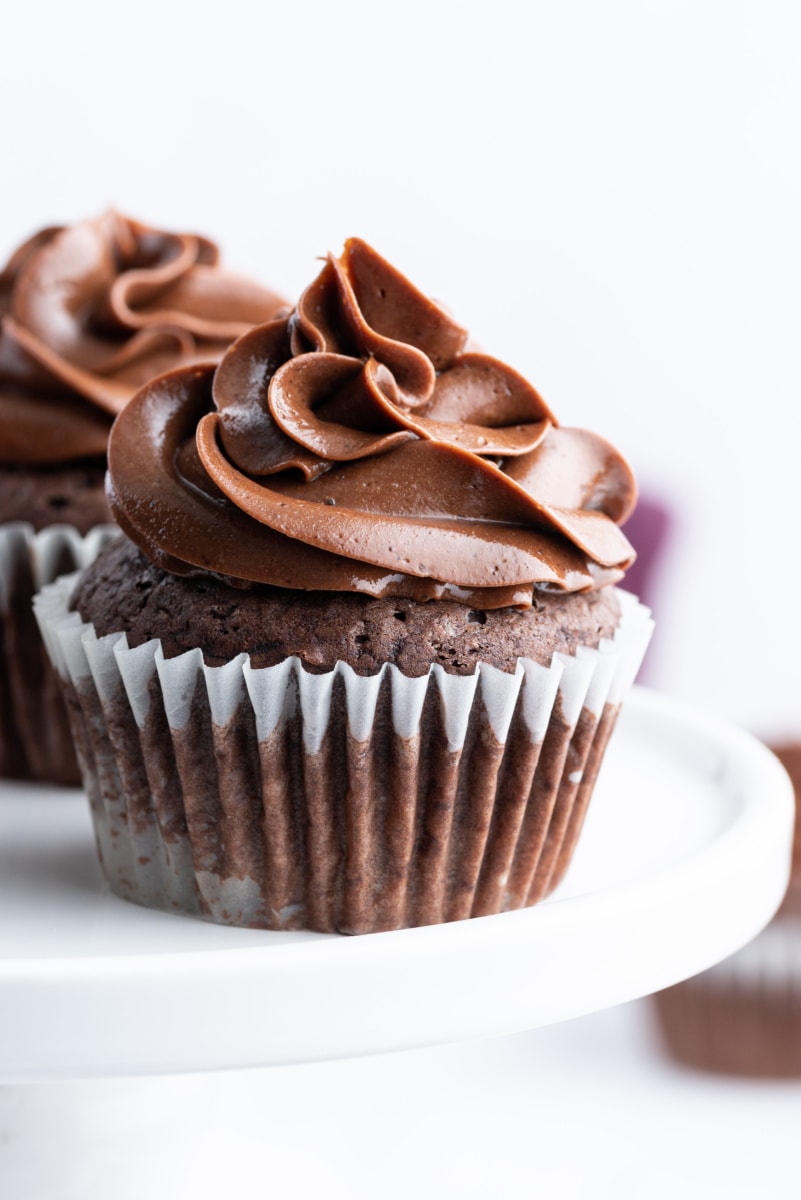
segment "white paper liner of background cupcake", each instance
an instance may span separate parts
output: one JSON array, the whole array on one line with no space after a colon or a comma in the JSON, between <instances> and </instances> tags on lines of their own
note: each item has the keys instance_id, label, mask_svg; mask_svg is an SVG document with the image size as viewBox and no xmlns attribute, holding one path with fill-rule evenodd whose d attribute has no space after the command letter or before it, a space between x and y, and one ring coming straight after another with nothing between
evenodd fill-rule
<instances>
[{"instance_id":1,"label":"white paper liner of background cupcake","mask_svg":"<svg viewBox=\"0 0 801 1200\"><path fill-rule=\"evenodd\" d=\"M801 918L779 917L741 951L705 972L655 995L652 999L660 1033L668 1053L680 1063L705 1071L750 1077L775 1078L801 1078Z\"/></svg>"},{"instance_id":2,"label":"white paper liner of background cupcake","mask_svg":"<svg viewBox=\"0 0 801 1200\"><path fill-rule=\"evenodd\" d=\"M470 677L448 674L437 664L424 677L407 678L393 664L366 678L341 662L325 674L310 674L294 656L277 665L253 670L245 654L220 667L206 667L199 649L165 660L158 640L131 649L121 633L99 637L68 606L72 580L60 580L37 596L36 609L49 652L73 700L70 710L105 876L115 893L144 905L194 914L216 922L279 929L303 928L354 933L428 924L515 909L536 902L560 881L574 848L602 756L622 698L632 683L653 629L650 614L633 596L620 592L623 614L614 638L573 657L557 655L549 668L523 659L512 674L481 664Z\"/></svg>"},{"instance_id":3,"label":"white paper liner of background cupcake","mask_svg":"<svg viewBox=\"0 0 801 1200\"><path fill-rule=\"evenodd\" d=\"M113 525L98 526L83 537L72 525L52 525L36 534L29 523L11 522L0 525L0 777L78 784L80 779L60 687L42 643L32 607L33 594L42 586L91 562L116 530Z\"/></svg>"}]
</instances>

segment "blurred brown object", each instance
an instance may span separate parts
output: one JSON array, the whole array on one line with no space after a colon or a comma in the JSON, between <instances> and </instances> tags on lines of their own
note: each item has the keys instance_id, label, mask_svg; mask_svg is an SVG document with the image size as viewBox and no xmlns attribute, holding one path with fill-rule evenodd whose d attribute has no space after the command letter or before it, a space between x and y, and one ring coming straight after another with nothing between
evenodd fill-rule
<instances>
[{"instance_id":1,"label":"blurred brown object","mask_svg":"<svg viewBox=\"0 0 801 1200\"><path fill-rule=\"evenodd\" d=\"M788 890L780 910L780 915L790 915L801 918L801 817L801 744L801 740L769 743L771 749L780 760L790 776L794 788L796 801L796 820L793 843L791 875Z\"/></svg>"},{"instance_id":2,"label":"blurred brown object","mask_svg":"<svg viewBox=\"0 0 801 1200\"><path fill-rule=\"evenodd\" d=\"M777 916L753 942L725 962L655 995L652 1001L663 1043L669 1055L681 1064L703 1071L753 1078L801 1079L801 820L801 740L770 744L792 779L796 800L796 816L790 884Z\"/></svg>"},{"instance_id":3,"label":"blurred brown object","mask_svg":"<svg viewBox=\"0 0 801 1200\"><path fill-rule=\"evenodd\" d=\"M660 499L647 493L641 493L634 511L625 526L625 533L637 554L635 562L627 571L623 587L634 594L658 616L658 596L660 572L673 523L668 505ZM649 661L652 653L654 641L659 639L659 624L657 619L657 629L638 675L639 682L648 683Z\"/></svg>"},{"instance_id":4,"label":"blurred brown object","mask_svg":"<svg viewBox=\"0 0 801 1200\"><path fill-rule=\"evenodd\" d=\"M721 974L713 969L659 993L652 998L663 1043L669 1055L681 1064L706 1072L754 1078L801 1079L801 973L792 971L784 981L755 973L753 979ZM796 947L801 952L801 940L797 940Z\"/></svg>"}]
</instances>

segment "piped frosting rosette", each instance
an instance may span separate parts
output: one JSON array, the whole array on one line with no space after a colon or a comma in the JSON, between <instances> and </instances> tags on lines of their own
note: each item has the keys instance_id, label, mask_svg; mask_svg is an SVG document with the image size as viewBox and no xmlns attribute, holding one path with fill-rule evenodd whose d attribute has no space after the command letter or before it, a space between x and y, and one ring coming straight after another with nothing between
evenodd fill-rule
<instances>
[{"instance_id":1,"label":"piped frosting rosette","mask_svg":"<svg viewBox=\"0 0 801 1200\"><path fill-rule=\"evenodd\" d=\"M449 598L481 608L531 605L534 589L579 591L618 581L634 555L619 526L633 508L637 491L628 465L606 441L589 431L561 428L536 390L513 369L484 353L467 349L467 333L362 241L351 239L340 258L330 257L291 315L258 327L237 340L217 368L175 372L144 389L115 424L110 446L110 504L119 524L150 556L175 574L209 570L238 581L307 589L346 590L419 599Z\"/></svg>"},{"instance_id":2,"label":"piped frosting rosette","mask_svg":"<svg viewBox=\"0 0 801 1200\"><path fill-rule=\"evenodd\" d=\"M34 235L17 250L0 274L0 462L36 464L55 463L104 454L112 419L142 384L167 369L195 361L217 361L227 346L248 328L275 315L286 304L280 297L250 280L220 267L217 246L202 236L161 231L112 211L69 227L49 227Z\"/></svg>"}]
</instances>

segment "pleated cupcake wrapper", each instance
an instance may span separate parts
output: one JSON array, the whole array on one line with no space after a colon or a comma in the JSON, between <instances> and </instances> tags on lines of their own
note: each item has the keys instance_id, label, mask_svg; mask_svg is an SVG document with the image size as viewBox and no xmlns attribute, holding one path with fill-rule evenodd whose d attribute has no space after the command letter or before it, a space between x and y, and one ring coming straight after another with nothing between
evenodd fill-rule
<instances>
[{"instance_id":1,"label":"pleated cupcake wrapper","mask_svg":"<svg viewBox=\"0 0 801 1200\"><path fill-rule=\"evenodd\" d=\"M32 609L32 597L39 588L66 572L71 572L90 563L115 530L112 525L98 526L83 537L72 525L53 525L37 533L29 523L13 522L0 525L0 777L30 778L61 783L79 783L79 775L60 689L44 650Z\"/></svg>"},{"instance_id":2,"label":"pleated cupcake wrapper","mask_svg":"<svg viewBox=\"0 0 801 1200\"><path fill-rule=\"evenodd\" d=\"M746 947L703 973L670 988L654 997L655 1010L667 1049L679 1062L708 1071L735 1075L801 1079L801 918L778 916Z\"/></svg>"},{"instance_id":3,"label":"pleated cupcake wrapper","mask_svg":"<svg viewBox=\"0 0 801 1200\"><path fill-rule=\"evenodd\" d=\"M513 674L480 663L473 676L453 676L435 664L425 676L409 679L392 664L366 678L342 662L324 674L310 674L294 656L273 667L253 668L244 654L220 667L205 667L199 649L166 660L158 640L130 649L123 633L100 637L68 607L73 580L64 578L38 595L35 608L50 655L66 685L104 872L114 892L152 907L176 909L222 923L359 932L432 923L517 908L536 901L559 881L572 854L605 745L622 699L632 683L653 629L649 613L633 596L620 592L623 612L618 632L596 650L580 649L575 656L556 655L550 668L520 659Z\"/></svg>"},{"instance_id":4,"label":"pleated cupcake wrapper","mask_svg":"<svg viewBox=\"0 0 801 1200\"><path fill-rule=\"evenodd\" d=\"M801 874L794 854L791 877L789 885L778 914L781 917L801 919Z\"/></svg>"}]
</instances>

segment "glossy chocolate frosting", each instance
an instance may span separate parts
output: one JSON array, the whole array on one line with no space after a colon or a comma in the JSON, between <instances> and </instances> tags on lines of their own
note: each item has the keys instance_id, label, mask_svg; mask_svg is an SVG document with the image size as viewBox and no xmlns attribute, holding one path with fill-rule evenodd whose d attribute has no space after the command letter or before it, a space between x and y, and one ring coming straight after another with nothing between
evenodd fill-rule
<instances>
[{"instance_id":1,"label":"glossy chocolate frosting","mask_svg":"<svg viewBox=\"0 0 801 1200\"><path fill-rule=\"evenodd\" d=\"M0 275L0 462L33 465L65 462L104 454L112 419L142 384L167 369L200 361L218 361L227 346L248 328L275 315L286 305L281 298L250 280L219 268L217 246L203 237L155 230L113 211L67 228L53 227L40 230L17 250Z\"/></svg>"},{"instance_id":2,"label":"glossy chocolate frosting","mask_svg":"<svg viewBox=\"0 0 801 1200\"><path fill-rule=\"evenodd\" d=\"M330 257L291 313L250 330L230 348L217 368L196 367L171 372L145 387L116 420L110 443L108 489L112 510L122 527L152 559L178 575L210 570L236 582L428 599L445 597L485 609L532 604L533 589L580 591L616 582L635 555L619 527L633 508L637 489L627 464L606 441L587 431L561 428L536 390L512 368L467 346L467 332L362 241L350 239L340 258Z\"/></svg>"}]
</instances>

